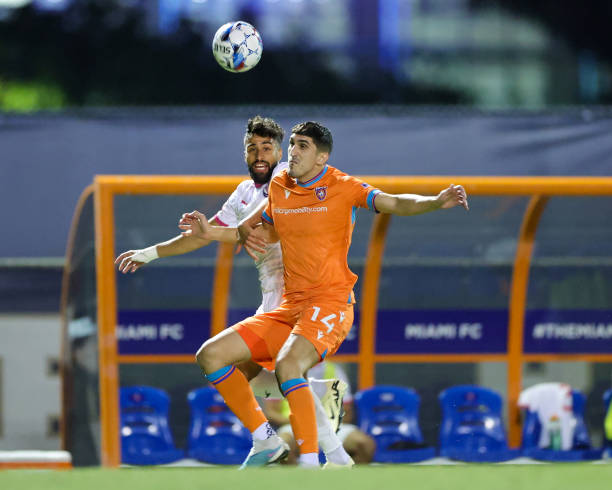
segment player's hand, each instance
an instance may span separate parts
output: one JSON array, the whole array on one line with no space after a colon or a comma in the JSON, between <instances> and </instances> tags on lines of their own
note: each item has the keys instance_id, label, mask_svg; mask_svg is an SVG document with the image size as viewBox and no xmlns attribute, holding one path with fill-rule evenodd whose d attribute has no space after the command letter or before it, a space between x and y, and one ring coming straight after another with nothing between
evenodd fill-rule
<instances>
[{"instance_id":1,"label":"player's hand","mask_svg":"<svg viewBox=\"0 0 612 490\"><path fill-rule=\"evenodd\" d=\"M251 257L255 260L259 260L266 250L267 241L265 232L262 226L258 225L250 231L243 245L245 250L248 254Z\"/></svg>"},{"instance_id":2,"label":"player's hand","mask_svg":"<svg viewBox=\"0 0 612 490\"><path fill-rule=\"evenodd\" d=\"M253 254L260 254L265 253L267 242L263 233L261 222L251 223L249 221L245 221L238 226L239 244L244 246L247 253L253 258L257 260L259 257Z\"/></svg>"},{"instance_id":3,"label":"player's hand","mask_svg":"<svg viewBox=\"0 0 612 490\"><path fill-rule=\"evenodd\" d=\"M469 207L466 193L464 189L461 185L456 185L452 184L446 189L445 189L438 194L437 199L441 204L441 209L446 209L454 207L458 205L462 206L467 210L469 210Z\"/></svg>"},{"instance_id":4,"label":"player's hand","mask_svg":"<svg viewBox=\"0 0 612 490\"><path fill-rule=\"evenodd\" d=\"M120 254L115 260L114 264L118 265L118 270L124 274L129 273L127 272L133 273L146 263L143 261L138 261L133 259L134 256L141 252L140 250L130 250Z\"/></svg>"},{"instance_id":5,"label":"player's hand","mask_svg":"<svg viewBox=\"0 0 612 490\"><path fill-rule=\"evenodd\" d=\"M181 234L184 236L192 237L208 241L210 240L210 225L206 217L203 213L194 210L190 213L184 213L179 221L178 227L182 230L184 230Z\"/></svg>"}]
</instances>

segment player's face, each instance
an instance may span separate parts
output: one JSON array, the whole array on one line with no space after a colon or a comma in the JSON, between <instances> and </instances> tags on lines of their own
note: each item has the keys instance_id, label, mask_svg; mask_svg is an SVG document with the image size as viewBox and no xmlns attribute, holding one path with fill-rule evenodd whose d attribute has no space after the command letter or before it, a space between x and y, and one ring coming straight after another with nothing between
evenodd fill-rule
<instances>
[{"instance_id":1,"label":"player's face","mask_svg":"<svg viewBox=\"0 0 612 490\"><path fill-rule=\"evenodd\" d=\"M321 170L325 164L329 156L328 152L318 152L315 144L311 137L307 136L292 134L290 138L288 151L289 163L288 174L292 177L301 182L305 182L316 176Z\"/></svg>"},{"instance_id":2,"label":"player's face","mask_svg":"<svg viewBox=\"0 0 612 490\"><path fill-rule=\"evenodd\" d=\"M282 157L282 149L276 144L272 138L254 135L247 141L245 148L245 158L251 177L256 184L263 184L269 181L275 167Z\"/></svg>"}]
</instances>

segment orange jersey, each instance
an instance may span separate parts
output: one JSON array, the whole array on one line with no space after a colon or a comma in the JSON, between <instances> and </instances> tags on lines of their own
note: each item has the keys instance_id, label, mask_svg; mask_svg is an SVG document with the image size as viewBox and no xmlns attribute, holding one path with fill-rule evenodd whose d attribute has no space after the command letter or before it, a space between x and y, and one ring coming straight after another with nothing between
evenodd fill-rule
<instances>
[{"instance_id":1,"label":"orange jersey","mask_svg":"<svg viewBox=\"0 0 612 490\"><path fill-rule=\"evenodd\" d=\"M284 266L285 295L296 300L318 296L343 295L350 301L349 296L358 277L348 268L347 257L354 225L356 207L367 208L375 211L375 198L380 191L358 179L348 175L327 164L320 174L304 184L299 183L283 171L272 180L269 189L269 201L262 218L273 226L280 239Z\"/></svg>"}]
</instances>

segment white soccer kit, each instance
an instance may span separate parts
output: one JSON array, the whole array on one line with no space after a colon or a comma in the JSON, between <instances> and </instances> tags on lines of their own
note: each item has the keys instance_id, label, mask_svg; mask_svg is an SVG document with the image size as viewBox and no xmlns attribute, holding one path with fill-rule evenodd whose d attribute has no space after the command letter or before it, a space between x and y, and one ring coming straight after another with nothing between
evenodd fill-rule
<instances>
[{"instance_id":1,"label":"white soccer kit","mask_svg":"<svg viewBox=\"0 0 612 490\"><path fill-rule=\"evenodd\" d=\"M252 179L241 182L213 218L220 226L237 227L240 222L251 214L268 196L269 184L256 184ZM266 245L266 251L255 263L258 270L259 279L262 292L262 302L256 313L271 311L280 305L284 288L283 267L280 243L279 242ZM279 162L273 171L270 181L281 171L288 167L288 162Z\"/></svg>"}]
</instances>

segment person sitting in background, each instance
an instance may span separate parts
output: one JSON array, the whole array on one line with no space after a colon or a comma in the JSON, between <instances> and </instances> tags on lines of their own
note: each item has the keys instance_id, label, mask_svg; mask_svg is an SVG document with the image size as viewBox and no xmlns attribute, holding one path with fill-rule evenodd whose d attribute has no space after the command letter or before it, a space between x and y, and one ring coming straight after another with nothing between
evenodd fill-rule
<instances>
[{"instance_id":1,"label":"person sitting in background","mask_svg":"<svg viewBox=\"0 0 612 490\"><path fill-rule=\"evenodd\" d=\"M572 390L570 385L563 383L549 383L540 383L521 391L518 404L521 409L537 413L541 428L538 444L539 448L550 448L560 450L571 450L574 435L575 419L572 410ZM558 441L551 440L551 433L554 434L558 432Z\"/></svg>"},{"instance_id":2,"label":"person sitting in background","mask_svg":"<svg viewBox=\"0 0 612 490\"><path fill-rule=\"evenodd\" d=\"M336 393L339 403L329 403L323 400L323 404L331 421L336 424L338 437L342 442L344 449L353 459L356 464L366 464L372 462L376 447L374 439L354 425L354 413L353 398L346 373L338 364L330 362L321 362L308 371L308 375L313 391L317 390L316 383L311 383L313 379L321 380L334 379L340 380L336 387ZM289 406L285 399L275 398L268 398L263 401L263 408L270 422L278 428L277 432L289 445L291 449L287 462L289 464L296 464L299 453L297 444L294 438L289 420ZM327 393L334 393L329 389ZM344 415L340 412L344 409Z\"/></svg>"}]
</instances>

